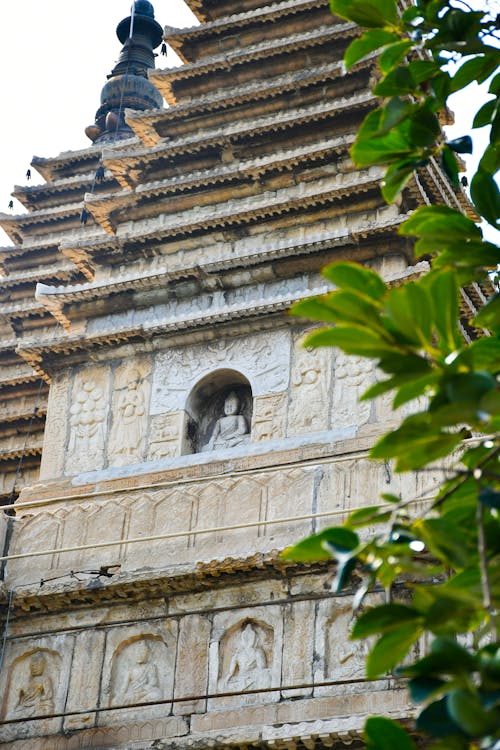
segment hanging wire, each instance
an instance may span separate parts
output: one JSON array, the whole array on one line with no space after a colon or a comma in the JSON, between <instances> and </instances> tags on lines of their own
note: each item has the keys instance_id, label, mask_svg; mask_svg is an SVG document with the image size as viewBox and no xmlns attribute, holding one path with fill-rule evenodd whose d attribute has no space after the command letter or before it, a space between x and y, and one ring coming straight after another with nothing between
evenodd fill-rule
<instances>
[{"instance_id":1,"label":"hanging wire","mask_svg":"<svg viewBox=\"0 0 500 750\"><path fill-rule=\"evenodd\" d=\"M91 708L42 714L29 717L29 721L38 721L73 716L86 715L92 713L100 714L112 711L137 708L144 708L209 700L244 696L273 694L294 690L305 690L339 686L356 685L373 685L375 681L364 678L353 678L341 680L328 680L316 682L305 682L260 688L232 691L218 692L167 698L157 700L105 706L98 706ZM27 716L14 719L0 720L0 725L13 725L27 722ZM407 682L407 678L391 675L391 681L403 684ZM386 682L390 678L386 677L376 681Z\"/></svg>"},{"instance_id":2,"label":"hanging wire","mask_svg":"<svg viewBox=\"0 0 500 750\"><path fill-rule=\"evenodd\" d=\"M9 592L7 612L2 640L2 647L0 655L0 672L1 672L5 658L6 648L11 611L13 597L14 593L13 587Z\"/></svg>"},{"instance_id":3,"label":"hanging wire","mask_svg":"<svg viewBox=\"0 0 500 750\"><path fill-rule=\"evenodd\" d=\"M39 386L35 401L35 405L28 425L28 429L21 454L18 463L14 480L9 498L9 502L7 507L12 507L14 498L16 491L16 486L19 478L28 444L32 431L34 419L36 418L39 408L41 393L44 383L43 379L40 379Z\"/></svg>"}]
</instances>

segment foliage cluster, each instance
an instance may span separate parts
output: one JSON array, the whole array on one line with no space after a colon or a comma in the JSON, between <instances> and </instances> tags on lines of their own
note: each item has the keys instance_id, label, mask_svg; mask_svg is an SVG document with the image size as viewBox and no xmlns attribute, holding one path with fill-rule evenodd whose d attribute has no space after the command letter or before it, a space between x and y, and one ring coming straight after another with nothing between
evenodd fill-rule
<instances>
[{"instance_id":1,"label":"foliage cluster","mask_svg":"<svg viewBox=\"0 0 500 750\"><path fill-rule=\"evenodd\" d=\"M350 354L372 358L382 376L362 397L368 399L391 393L393 408L412 407L398 428L382 437L371 450L371 458L394 462L396 471L442 471L443 481L418 515L412 511L412 500L385 494L375 505L353 512L341 527L327 528L283 553L289 560L337 559L335 587L339 590L358 580L355 605L359 609L351 638L376 638L365 665L369 679L393 673L407 680L412 700L419 706L415 727L435 750L500 749L500 659L499 630L500 586L500 297L496 293L469 324L479 334L469 341L460 326L460 288L473 284L489 285L489 274L500 264L500 246L484 240L482 230L468 217L446 204L418 208L400 229L402 235L415 238L415 256L432 257L430 272L399 286L387 285L372 269L341 261L323 272L336 288L332 293L296 304L294 314L329 324L309 337L307 346L335 346ZM366 29L348 48L344 60L348 68L368 55L377 56L380 75L373 92L381 98L380 105L366 117L350 154L357 166L384 165L386 170L382 188L385 199L391 203L416 172L427 165L442 169L453 186L459 190L459 165L456 155L473 149L470 133L448 142L439 122L450 95L472 83L489 81L489 99L475 113L474 128L490 126L490 139L471 182L471 198L478 216L496 228L500 228L500 192L495 180L500 158L500 51L496 45L497 19L459 0L418 0L401 8L394 0L330 0L333 13ZM371 717L364 728L368 750L413 750L417 745L401 726L383 717ZM364 610L361 606L368 592L378 589L387 592L385 604ZM411 660L413 646L423 638L431 645L424 657Z\"/></svg>"}]
</instances>

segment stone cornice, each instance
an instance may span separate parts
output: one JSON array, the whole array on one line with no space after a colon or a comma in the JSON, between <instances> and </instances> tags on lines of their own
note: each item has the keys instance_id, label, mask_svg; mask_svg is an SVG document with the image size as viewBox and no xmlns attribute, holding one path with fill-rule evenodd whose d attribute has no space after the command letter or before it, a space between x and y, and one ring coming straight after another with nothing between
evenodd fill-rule
<instances>
[{"instance_id":1,"label":"stone cornice","mask_svg":"<svg viewBox=\"0 0 500 750\"><path fill-rule=\"evenodd\" d=\"M0 316L10 318L22 318L29 317L32 315L45 315L46 311L43 306L38 303L33 297L27 297L19 302L11 303L0 303Z\"/></svg>"},{"instance_id":2,"label":"stone cornice","mask_svg":"<svg viewBox=\"0 0 500 750\"><path fill-rule=\"evenodd\" d=\"M345 223L340 222L333 233L327 236L315 237L311 230L308 239L291 244L287 241L254 250L255 240L251 238L239 241L234 245L226 244L215 248L210 254L216 253L216 260L195 265L222 271L227 264L234 265L235 259L244 266L262 262L298 253L314 252L326 244L332 247L349 245L363 237L392 230L404 220L406 216L394 215L394 207L387 207L375 212L361 212L357 214L354 227L348 217ZM127 255L126 246L131 240L129 235L119 238L106 235L105 237L92 239L84 243L66 245L62 247L62 252L69 257L79 267L90 282L94 282L94 276L84 271L92 265L92 255L105 252L111 256ZM204 250L208 250L211 244L209 238L205 238ZM163 236L157 233L156 238L160 242ZM182 271L187 271L188 266L182 265ZM235 257L235 248L241 248ZM229 250L228 260L223 260Z\"/></svg>"},{"instance_id":3,"label":"stone cornice","mask_svg":"<svg viewBox=\"0 0 500 750\"><path fill-rule=\"evenodd\" d=\"M56 156L46 158L34 156L31 165L47 182L56 180L62 178L57 176L59 172L64 171L74 165L82 166L86 161L92 169L96 168L99 162L101 155L100 149L93 145L83 149L63 152ZM128 148L133 144L139 143L138 139L131 137L131 138L118 141L114 144L107 144L108 149L120 150L124 148ZM82 172L83 176L87 172Z\"/></svg>"},{"instance_id":4,"label":"stone cornice","mask_svg":"<svg viewBox=\"0 0 500 750\"><path fill-rule=\"evenodd\" d=\"M267 155L249 159L235 160L227 164L219 164L212 168L185 174L167 179L139 184L132 194L129 189L123 192L96 195L86 194L86 207L106 232L115 233L118 225L112 219L113 212L131 206L139 199L174 195L187 190L216 186L231 180L245 181L257 179L268 172L290 170L305 161L312 162L343 153L345 154L354 141L354 134L332 138ZM120 182L130 181L130 173L122 163L120 173ZM192 200L197 200L195 192Z\"/></svg>"},{"instance_id":5,"label":"stone cornice","mask_svg":"<svg viewBox=\"0 0 500 750\"><path fill-rule=\"evenodd\" d=\"M285 73L266 80L265 85L260 81L237 85L230 89L202 94L191 101L175 104L164 110L149 110L141 112L126 109L126 121L146 146L155 146L162 139L155 127L160 123L165 123L171 120L181 121L199 113L223 110L244 103L251 103L284 95L288 92L305 89L322 82L345 76L348 77L371 66L371 60L367 58L353 67L349 73L345 73L341 62L327 63L294 73ZM161 80L155 83L161 92ZM109 161L110 155L106 154Z\"/></svg>"},{"instance_id":6,"label":"stone cornice","mask_svg":"<svg viewBox=\"0 0 500 750\"><path fill-rule=\"evenodd\" d=\"M156 572L150 570L119 575L109 579L102 579L80 582L71 579L66 583L46 583L42 588L38 585L20 587L14 594L12 602L12 614L44 612L56 612L65 610L69 607L82 608L110 603L114 601L131 602L160 597L186 591L199 591L216 586L223 587L243 581L248 582L289 576L292 571L297 573L328 570L334 563L301 565L280 560L278 551L268 553L259 553L247 558L227 558L204 563L179 565ZM6 603L8 593L4 584L0 583L0 603Z\"/></svg>"},{"instance_id":7,"label":"stone cornice","mask_svg":"<svg viewBox=\"0 0 500 750\"><path fill-rule=\"evenodd\" d=\"M358 222L337 228L335 232L318 233L311 229L303 240L292 243L286 241L256 248L254 238L240 241L221 249L215 245L207 254L211 259L190 265L183 262L155 268L148 272L139 271L128 274L116 275L107 280L58 287L39 284L37 288L37 299L49 309L56 305L62 310L63 305L101 298L128 290L153 289L187 278L203 278L211 274L217 274L236 266L246 268L254 265L300 254L308 254L335 247L351 244L369 236L395 230L408 216L395 214L390 206L379 211L375 217L369 213L356 216Z\"/></svg>"},{"instance_id":8,"label":"stone cornice","mask_svg":"<svg viewBox=\"0 0 500 750\"><path fill-rule=\"evenodd\" d=\"M151 147L145 147L125 153L119 157L103 152L103 159L106 165L113 173L117 181L125 188L133 187L140 179L142 170L138 168L160 158L172 158L183 153L196 153L209 147L217 146L227 146L244 138L249 138L261 134L272 134L292 127L352 113L357 109L366 109L375 104L376 98L369 92L362 92L353 96L333 99L307 106L294 108L280 113L267 114L243 121L239 120L215 127L164 140Z\"/></svg>"},{"instance_id":9,"label":"stone cornice","mask_svg":"<svg viewBox=\"0 0 500 750\"><path fill-rule=\"evenodd\" d=\"M36 268L31 268L27 270L12 272L4 277L0 278L0 290L18 286L32 282L37 282L49 278L56 278L62 280L66 279L75 274L75 268L73 264L61 258L60 262Z\"/></svg>"},{"instance_id":10,"label":"stone cornice","mask_svg":"<svg viewBox=\"0 0 500 750\"><path fill-rule=\"evenodd\" d=\"M212 329L216 326L253 319L253 327L256 328L258 320L263 321L271 316L282 315L295 301L328 292L331 287L327 283L311 288L305 285L301 288L293 291L264 297L243 299L230 304L224 302L212 303L209 308L160 317L130 326L112 326L107 329L101 329L96 333L83 331L75 334L57 335L46 338L42 344L26 340L20 341L17 351L34 370L46 381L50 381L50 370L44 363L47 356L70 356L77 352L89 351L93 349L120 345L128 341L147 341L156 336L185 335L200 329ZM43 288L38 296L49 308L58 306L60 316L64 316L62 302L57 300L57 289L43 293ZM408 269L408 275L419 275L422 271L419 266ZM402 275L400 274L390 282L398 283ZM86 292L82 288L73 292L78 295ZM71 322L66 318L67 328ZM109 293L109 288L101 291ZM91 293L98 290L87 289Z\"/></svg>"},{"instance_id":11,"label":"stone cornice","mask_svg":"<svg viewBox=\"0 0 500 750\"><path fill-rule=\"evenodd\" d=\"M285 0L285 2L278 2L248 11L239 13L199 25L186 28L165 27L164 40L182 57L182 42L199 37L212 37L226 32L235 28L239 30L250 24L254 24L259 22L264 23L286 16L293 15L309 9L323 7L328 8L328 0Z\"/></svg>"},{"instance_id":12,"label":"stone cornice","mask_svg":"<svg viewBox=\"0 0 500 750\"><path fill-rule=\"evenodd\" d=\"M355 24L347 23L334 25L329 24L314 30L295 34L279 39L266 40L257 44L220 55L205 58L197 62L189 63L179 67L151 71L149 75L150 79L160 91L169 104L175 104L176 97L171 85L175 82L222 71L230 71L233 67L248 63L255 63L264 58L272 64L272 56L282 54L286 52L296 54L301 50L331 41L338 37L342 39L354 37L358 32L358 28ZM260 85L266 85L268 79L259 81Z\"/></svg>"},{"instance_id":13,"label":"stone cornice","mask_svg":"<svg viewBox=\"0 0 500 750\"><path fill-rule=\"evenodd\" d=\"M86 191L90 190L94 184L95 178L95 170L93 172L60 179L50 182L38 185L30 186L15 186L12 195L18 199L28 210L43 210L43 203L49 199L54 197L63 203L66 195L74 199L74 193L80 191L82 195ZM114 183L112 176L109 172L105 175L104 181L99 185L100 190L104 187L111 188Z\"/></svg>"},{"instance_id":14,"label":"stone cornice","mask_svg":"<svg viewBox=\"0 0 500 750\"><path fill-rule=\"evenodd\" d=\"M3 366L0 370L0 387L5 388L38 381L39 377L26 363L19 359L19 364L8 366Z\"/></svg>"},{"instance_id":15,"label":"stone cornice","mask_svg":"<svg viewBox=\"0 0 500 750\"><path fill-rule=\"evenodd\" d=\"M51 374L44 364L44 357L50 354L69 356L76 352L87 351L97 348L119 345L128 341L148 340L155 336L184 333L203 328L210 328L235 321L243 321L254 318L260 318L283 313L295 302L307 297L325 293L330 289L327 284L313 289L302 289L294 293L278 295L263 300L257 299L242 303L238 301L231 305L213 306L207 310L155 319L148 322L134 325L113 327L94 333L83 332L73 335L46 337L42 344L25 340L20 342L16 351L46 382L50 382Z\"/></svg>"}]
</instances>

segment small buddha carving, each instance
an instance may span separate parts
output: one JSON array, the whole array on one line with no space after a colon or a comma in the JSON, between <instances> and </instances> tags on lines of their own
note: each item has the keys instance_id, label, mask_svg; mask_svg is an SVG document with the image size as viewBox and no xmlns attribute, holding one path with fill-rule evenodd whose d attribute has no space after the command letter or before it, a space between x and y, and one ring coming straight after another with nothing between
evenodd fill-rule
<instances>
[{"instance_id":1,"label":"small buddha carving","mask_svg":"<svg viewBox=\"0 0 500 750\"><path fill-rule=\"evenodd\" d=\"M29 677L25 685L20 687L17 694L17 702L15 708L15 713L25 718L29 718L34 716L53 713L54 711L54 691L51 677L47 673L47 660L43 653L37 652L31 656L29 664Z\"/></svg>"},{"instance_id":2,"label":"small buddha carving","mask_svg":"<svg viewBox=\"0 0 500 750\"><path fill-rule=\"evenodd\" d=\"M248 426L246 418L240 412L240 405L238 397L233 390L227 396L224 403L224 415L217 420L211 437L208 443L203 449L205 451L210 451L219 449L230 448L247 443L250 438Z\"/></svg>"},{"instance_id":3,"label":"small buddha carving","mask_svg":"<svg viewBox=\"0 0 500 750\"><path fill-rule=\"evenodd\" d=\"M120 691L121 695L115 695L115 700L120 701L120 698L125 704L148 702L162 699L162 691L160 685L158 670L157 666L153 661L151 657L151 651L146 641L143 640L136 643L132 649L134 662L128 668L125 674L125 678Z\"/></svg>"},{"instance_id":4,"label":"small buddha carving","mask_svg":"<svg viewBox=\"0 0 500 750\"><path fill-rule=\"evenodd\" d=\"M267 658L264 649L260 643L255 626L250 622L245 624L240 633L238 643L230 662L229 669L225 677L225 682L229 689L242 690L265 686L268 682Z\"/></svg>"}]
</instances>

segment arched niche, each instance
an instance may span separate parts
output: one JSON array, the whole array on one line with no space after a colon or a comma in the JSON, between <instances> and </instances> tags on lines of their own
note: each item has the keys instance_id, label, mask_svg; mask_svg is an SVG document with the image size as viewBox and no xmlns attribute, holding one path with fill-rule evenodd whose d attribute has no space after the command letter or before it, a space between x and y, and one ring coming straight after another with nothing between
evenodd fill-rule
<instances>
[{"instance_id":1,"label":"arched niche","mask_svg":"<svg viewBox=\"0 0 500 750\"><path fill-rule=\"evenodd\" d=\"M241 372L228 369L219 369L202 378L192 390L186 405L186 410L188 415L185 445L185 453L206 452L223 448L229 448L249 442L252 421L253 407L252 389L249 381ZM228 401L233 401L232 410L227 409ZM232 420L225 420L226 416L232 416ZM228 415L227 411L233 412Z\"/></svg>"}]
</instances>

